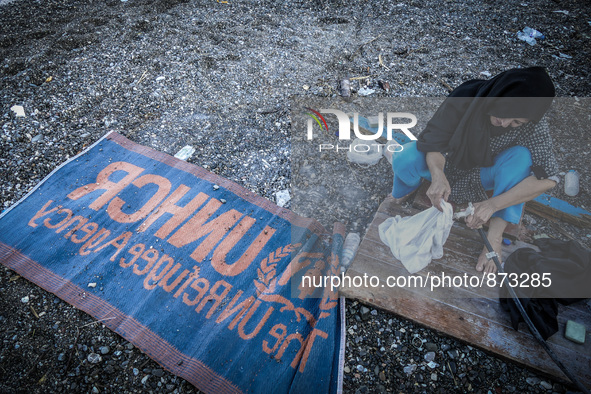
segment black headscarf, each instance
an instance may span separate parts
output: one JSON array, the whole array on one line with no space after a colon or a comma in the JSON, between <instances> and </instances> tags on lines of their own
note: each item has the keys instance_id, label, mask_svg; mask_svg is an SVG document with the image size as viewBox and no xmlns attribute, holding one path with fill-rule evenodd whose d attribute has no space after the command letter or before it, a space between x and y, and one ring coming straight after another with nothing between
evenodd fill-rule
<instances>
[{"instance_id":1,"label":"black headscarf","mask_svg":"<svg viewBox=\"0 0 591 394\"><path fill-rule=\"evenodd\" d=\"M538 122L549 108L555 95L554 85L543 67L533 67L521 69L510 69L488 80L469 80L453 90L436 112L418 138L417 149L424 152L449 152L448 160L459 169L468 169L476 167L488 167L494 163L490 147L491 130L490 125L490 115L502 118L526 118L533 122Z\"/></svg>"}]
</instances>

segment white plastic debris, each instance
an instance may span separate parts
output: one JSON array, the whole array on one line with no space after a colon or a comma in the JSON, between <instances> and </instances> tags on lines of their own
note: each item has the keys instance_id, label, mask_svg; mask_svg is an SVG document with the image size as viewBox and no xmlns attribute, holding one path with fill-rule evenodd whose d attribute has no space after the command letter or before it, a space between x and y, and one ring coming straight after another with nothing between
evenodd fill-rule
<instances>
[{"instance_id":1,"label":"white plastic debris","mask_svg":"<svg viewBox=\"0 0 591 394\"><path fill-rule=\"evenodd\" d=\"M341 269L344 271L348 267L355 255L360 243L360 237L358 233L351 232L347 235L343 244L342 253Z\"/></svg>"},{"instance_id":2,"label":"white plastic debris","mask_svg":"<svg viewBox=\"0 0 591 394\"><path fill-rule=\"evenodd\" d=\"M185 161L189 159L193 154L195 152L195 148L191 146L187 145L188 146L185 146L177 152L174 156L176 158Z\"/></svg>"},{"instance_id":3,"label":"white plastic debris","mask_svg":"<svg viewBox=\"0 0 591 394\"><path fill-rule=\"evenodd\" d=\"M25 112L23 107L19 105L15 105L11 107L11 109L16 115L16 117L25 117Z\"/></svg>"},{"instance_id":4,"label":"white plastic debris","mask_svg":"<svg viewBox=\"0 0 591 394\"><path fill-rule=\"evenodd\" d=\"M472 203L470 201L469 204L466 210L460 212L454 213L453 218L455 220L472 215L474 212L474 207Z\"/></svg>"},{"instance_id":5,"label":"white plastic debris","mask_svg":"<svg viewBox=\"0 0 591 394\"><path fill-rule=\"evenodd\" d=\"M517 38L528 43L530 46L536 45L537 42L536 39L544 39L545 37L542 33L535 29L529 27L525 27L523 30L518 32L517 34Z\"/></svg>"},{"instance_id":6,"label":"white plastic debris","mask_svg":"<svg viewBox=\"0 0 591 394\"><path fill-rule=\"evenodd\" d=\"M379 116L369 116L368 118L367 116L368 123L370 127L374 128L379 126L379 122L380 118Z\"/></svg>"},{"instance_id":7,"label":"white plastic debris","mask_svg":"<svg viewBox=\"0 0 591 394\"><path fill-rule=\"evenodd\" d=\"M289 190L283 190L275 193L276 200L276 204L280 207L285 207L290 200L291 199L290 195Z\"/></svg>"},{"instance_id":8,"label":"white plastic debris","mask_svg":"<svg viewBox=\"0 0 591 394\"><path fill-rule=\"evenodd\" d=\"M376 92L374 91L376 90L365 87L362 87L358 92L359 96L367 96L372 94Z\"/></svg>"},{"instance_id":9,"label":"white plastic debris","mask_svg":"<svg viewBox=\"0 0 591 394\"><path fill-rule=\"evenodd\" d=\"M29 301L29 296L24 296L26 297L21 298L21 302L24 303L28 303Z\"/></svg>"},{"instance_id":10,"label":"white plastic debris","mask_svg":"<svg viewBox=\"0 0 591 394\"><path fill-rule=\"evenodd\" d=\"M359 164L370 165L368 166L374 165L380 160L382 156L382 152L380 152L378 144L372 141L368 141L357 138L351 144L350 149L347 154L349 161Z\"/></svg>"},{"instance_id":11,"label":"white plastic debris","mask_svg":"<svg viewBox=\"0 0 591 394\"><path fill-rule=\"evenodd\" d=\"M95 288L97 284L93 282L92 283L88 283L88 287L91 288Z\"/></svg>"},{"instance_id":12,"label":"white plastic debris","mask_svg":"<svg viewBox=\"0 0 591 394\"><path fill-rule=\"evenodd\" d=\"M158 82L163 81L165 80L165 76L160 76L156 78L157 83Z\"/></svg>"}]
</instances>

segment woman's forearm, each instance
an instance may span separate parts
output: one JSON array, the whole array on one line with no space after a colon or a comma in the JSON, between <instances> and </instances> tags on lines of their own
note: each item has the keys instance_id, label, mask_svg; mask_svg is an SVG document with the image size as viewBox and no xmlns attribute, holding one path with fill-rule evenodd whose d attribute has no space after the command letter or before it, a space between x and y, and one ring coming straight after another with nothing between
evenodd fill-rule
<instances>
[{"instance_id":1,"label":"woman's forearm","mask_svg":"<svg viewBox=\"0 0 591 394\"><path fill-rule=\"evenodd\" d=\"M433 180L440 177L444 174L445 161L445 157L439 152L428 152L426 155L426 162L430 172Z\"/></svg>"},{"instance_id":2,"label":"woman's forearm","mask_svg":"<svg viewBox=\"0 0 591 394\"><path fill-rule=\"evenodd\" d=\"M551 189L556 185L555 181L547 179L540 180L533 176L529 176L509 190L497 196L493 197L488 200L493 206L495 211L496 211L518 204L532 200L541 194Z\"/></svg>"}]
</instances>

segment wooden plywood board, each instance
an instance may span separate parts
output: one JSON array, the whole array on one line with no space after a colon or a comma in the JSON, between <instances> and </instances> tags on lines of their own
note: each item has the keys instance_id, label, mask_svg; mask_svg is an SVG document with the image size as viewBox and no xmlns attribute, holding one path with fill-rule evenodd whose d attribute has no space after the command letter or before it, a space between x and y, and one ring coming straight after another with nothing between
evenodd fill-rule
<instances>
[{"instance_id":1,"label":"wooden plywood board","mask_svg":"<svg viewBox=\"0 0 591 394\"><path fill-rule=\"evenodd\" d=\"M412 207L402 207L388 198L381 205L346 274L351 280L351 285L346 281L341 290L342 295L362 301L392 312L503 357L566 380L563 374L529 332L523 322L516 332L512 327L508 315L502 310L498 299L499 289L490 287L476 288L444 288L432 289L428 286L394 287L387 283L387 277L409 276L408 272L399 261L395 260L388 247L379 240L378 227L386 218L397 215L406 216L420 212ZM476 261L482 247L478 233L455 223L444 249L444 258L431 262L425 269L415 274L423 278L444 273L450 276L483 275L475 270ZM591 387L591 344L588 340L584 345L574 344L563 337L565 320L572 319L591 328L591 314L584 304L567 306L560 306L559 315L560 331L549 339L552 349L583 383ZM359 287L353 285L356 277L377 276L380 282L377 286Z\"/></svg>"}]
</instances>

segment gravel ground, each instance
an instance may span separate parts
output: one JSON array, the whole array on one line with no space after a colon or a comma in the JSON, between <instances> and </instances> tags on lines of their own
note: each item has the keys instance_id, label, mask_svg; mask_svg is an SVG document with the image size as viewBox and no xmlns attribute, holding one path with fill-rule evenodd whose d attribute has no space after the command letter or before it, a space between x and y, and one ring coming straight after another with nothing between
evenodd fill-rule
<instances>
[{"instance_id":1,"label":"gravel ground","mask_svg":"<svg viewBox=\"0 0 591 394\"><path fill-rule=\"evenodd\" d=\"M590 58L591 11L586 0L531 0L471 1L400 0L263 2L230 0L226 2L175 0L40 1L21 0L0 4L0 210L11 206L60 163L84 149L110 130L116 130L134 141L171 154L188 144L197 149L190 161L274 201L276 193L291 188L291 172L302 163L291 163L291 97L337 97L339 79L370 75L370 79L352 80L353 98L364 84L376 90L374 97L442 96L466 79L486 77L516 66L545 65L554 79L559 97L587 97L591 91ZM126 341L86 315L6 269L0 267L0 392L197 392L189 383L168 373ZM391 314L348 300L345 391L352 393L379 392L564 392L567 388L550 378L522 368ZM568 202L589 208L589 137L582 126L554 136L561 167L581 172L581 194ZM378 168L354 170L358 176L384 180L371 184L366 204L354 213L349 209L332 216L319 206L317 218L328 226L337 219L362 233L391 186L387 167L382 162ZM560 238L572 236L589 246L590 237L582 229L528 215L525 222L536 231ZM516 32L527 26L541 30L547 37L532 47L516 39ZM11 106L22 105L26 116L16 117ZM391 90L380 89L378 80L388 81ZM552 193L565 197L559 187Z\"/></svg>"}]
</instances>

